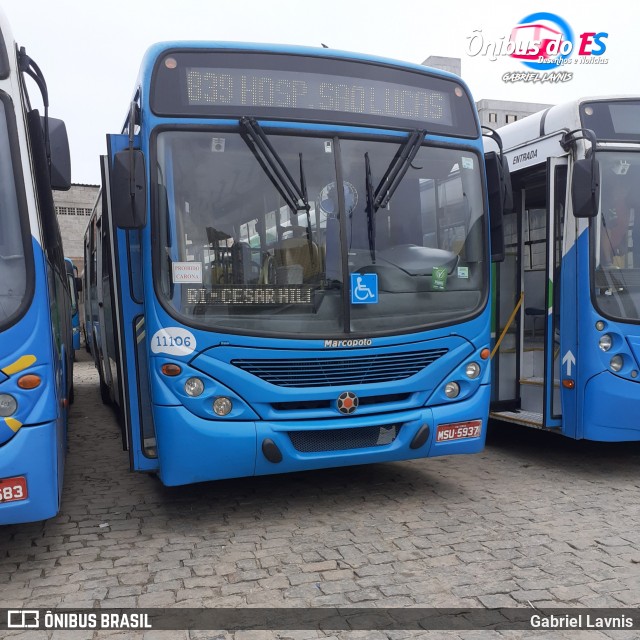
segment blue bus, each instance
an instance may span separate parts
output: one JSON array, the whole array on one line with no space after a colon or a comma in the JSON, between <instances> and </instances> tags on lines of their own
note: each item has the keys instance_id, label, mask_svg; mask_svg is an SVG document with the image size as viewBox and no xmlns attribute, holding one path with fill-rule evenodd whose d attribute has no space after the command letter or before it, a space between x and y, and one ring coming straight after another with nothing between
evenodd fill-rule
<instances>
[{"instance_id":1,"label":"blue bus","mask_svg":"<svg viewBox=\"0 0 640 640\"><path fill-rule=\"evenodd\" d=\"M115 403L121 416L123 441L133 470L157 473L165 485L480 451L484 444L490 397L490 233L500 239L501 166L498 157L485 158L474 101L458 76L417 65L327 49L234 43L172 42L151 46L144 59L122 133L107 136L108 154L101 159L102 189L87 231L85 277L95 320L92 342L104 400Z\"/></svg>"},{"instance_id":2,"label":"blue bus","mask_svg":"<svg viewBox=\"0 0 640 640\"><path fill-rule=\"evenodd\" d=\"M491 415L500 421L548 430L571 438L598 441L640 441L638 410L640 403L640 168L640 97L584 97L550 108L499 129L511 174L515 210L504 217L505 262L497 266L497 327L504 336L495 358L495 393Z\"/></svg>"},{"instance_id":3,"label":"blue bus","mask_svg":"<svg viewBox=\"0 0 640 640\"><path fill-rule=\"evenodd\" d=\"M80 350L81 336L80 320L79 297L79 284L82 281L79 279L77 266L75 266L70 258L65 258L65 266L71 302L72 343L74 359L75 359L75 351Z\"/></svg>"},{"instance_id":4,"label":"blue bus","mask_svg":"<svg viewBox=\"0 0 640 640\"><path fill-rule=\"evenodd\" d=\"M1 226L0 241L0 525L46 519L56 514L60 503L66 446L67 410L72 397L72 335L70 311L70 297L61 238L53 204L52 189L70 189L69 147L64 123L48 116L48 101L45 81L39 68L15 42L5 17L0 13L0 209ZM27 90L27 77L36 84L42 94L44 117L31 107Z\"/></svg>"}]
</instances>

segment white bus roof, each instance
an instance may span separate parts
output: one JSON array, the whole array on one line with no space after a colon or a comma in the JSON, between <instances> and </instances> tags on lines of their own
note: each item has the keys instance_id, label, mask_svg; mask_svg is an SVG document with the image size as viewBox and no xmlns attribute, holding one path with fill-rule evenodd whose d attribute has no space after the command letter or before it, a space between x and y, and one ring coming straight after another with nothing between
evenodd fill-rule
<instances>
[{"instance_id":1,"label":"white bus roof","mask_svg":"<svg viewBox=\"0 0 640 640\"><path fill-rule=\"evenodd\" d=\"M559 157L567 154L560 144L563 133L581 128L579 108L582 103L589 102L631 99L640 99L640 96L622 95L610 95L608 96L593 96L583 97L545 109L515 122L504 126L497 130L503 144L503 149L508 159L511 171L516 170L544 162L549 157ZM492 145L487 145L486 150L492 150L496 148Z\"/></svg>"}]
</instances>

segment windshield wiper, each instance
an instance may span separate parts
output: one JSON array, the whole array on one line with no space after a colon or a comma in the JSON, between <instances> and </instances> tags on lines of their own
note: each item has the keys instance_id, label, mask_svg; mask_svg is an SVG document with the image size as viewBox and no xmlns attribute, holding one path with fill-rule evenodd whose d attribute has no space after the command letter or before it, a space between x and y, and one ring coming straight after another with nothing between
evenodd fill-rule
<instances>
[{"instance_id":1,"label":"windshield wiper","mask_svg":"<svg viewBox=\"0 0 640 640\"><path fill-rule=\"evenodd\" d=\"M371 259L375 264L375 242L376 230L375 215L378 210L387 205L411 165L421 146L426 134L426 130L414 130L410 134L408 139L395 155L374 193L371 172L371 166L368 152L365 153L365 174L367 205L366 204L368 237Z\"/></svg>"},{"instance_id":2,"label":"windshield wiper","mask_svg":"<svg viewBox=\"0 0 640 640\"><path fill-rule=\"evenodd\" d=\"M375 238L376 234L375 215L376 210L373 186L371 172L370 159L367 151L365 154L365 170L366 192L367 202L366 207L367 219L368 239L371 258L373 263L375 264Z\"/></svg>"},{"instance_id":3,"label":"windshield wiper","mask_svg":"<svg viewBox=\"0 0 640 640\"><path fill-rule=\"evenodd\" d=\"M300 153L300 185L298 185L281 158L258 123L254 118L242 117L240 121L241 136L258 161L266 174L292 211L301 211L306 210L308 215L310 207L306 191L306 183L303 170L302 155Z\"/></svg>"},{"instance_id":4,"label":"windshield wiper","mask_svg":"<svg viewBox=\"0 0 640 640\"><path fill-rule=\"evenodd\" d=\"M380 208L386 207L397 188L403 179L411 164L418 152L424 140L426 134L426 130L413 130L408 139L393 159L375 191L374 206L373 214Z\"/></svg>"}]
</instances>

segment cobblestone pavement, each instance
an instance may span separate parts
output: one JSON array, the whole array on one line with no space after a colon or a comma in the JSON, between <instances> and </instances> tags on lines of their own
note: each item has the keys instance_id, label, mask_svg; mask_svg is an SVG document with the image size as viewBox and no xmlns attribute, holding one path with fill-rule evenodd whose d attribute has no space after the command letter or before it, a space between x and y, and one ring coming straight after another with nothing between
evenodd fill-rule
<instances>
[{"instance_id":1,"label":"cobblestone pavement","mask_svg":"<svg viewBox=\"0 0 640 640\"><path fill-rule=\"evenodd\" d=\"M0 528L0 603L12 607L236 607L375 606L486 607L537 606L636 607L640 605L640 446L576 443L538 432L503 429L493 433L483 454L218 482L167 489L154 477L130 472L114 414L101 404L95 369L83 352L76 366L76 400L72 413L64 495L60 515L46 522ZM19 632L15 638L130 638L143 636L130 632ZM335 637L375 639L426 637L426 632L370 632L335 633ZM221 632L146 632L145 638L231 638ZM428 637L479 638L489 632L434 632ZM269 632L236 632L235 640L258 640L276 636ZM281 632L277 637L303 640L323 635L316 632ZM638 637L628 632L588 632L589 638ZM562 637L557 633L537 632L535 638ZM524 637L522 632L502 632L501 637ZM577 638L588 633L575 631L566 637Z\"/></svg>"}]
</instances>

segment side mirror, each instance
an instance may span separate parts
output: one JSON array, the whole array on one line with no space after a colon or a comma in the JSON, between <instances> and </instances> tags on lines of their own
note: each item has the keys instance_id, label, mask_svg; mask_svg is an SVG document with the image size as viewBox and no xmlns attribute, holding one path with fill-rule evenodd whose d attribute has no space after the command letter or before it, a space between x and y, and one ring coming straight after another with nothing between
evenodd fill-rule
<instances>
[{"instance_id":1,"label":"side mirror","mask_svg":"<svg viewBox=\"0 0 640 640\"><path fill-rule=\"evenodd\" d=\"M83 290L83 285L82 278L79 277L75 277L76 289L78 293L81 293Z\"/></svg>"},{"instance_id":2,"label":"side mirror","mask_svg":"<svg viewBox=\"0 0 640 640\"><path fill-rule=\"evenodd\" d=\"M70 154L68 138L65 123L61 120L49 117L48 121L51 159L51 188L54 190L66 191L70 189L71 185L71 173ZM44 129L44 118L42 118L43 124Z\"/></svg>"},{"instance_id":3,"label":"side mirror","mask_svg":"<svg viewBox=\"0 0 640 640\"><path fill-rule=\"evenodd\" d=\"M111 197L113 213L113 220L117 227L124 229L139 229L144 226L146 218L146 182L144 156L140 150L126 149L116 153L114 157L111 185Z\"/></svg>"},{"instance_id":4,"label":"side mirror","mask_svg":"<svg viewBox=\"0 0 640 640\"><path fill-rule=\"evenodd\" d=\"M491 249L491 262L498 262L503 261L505 256L503 219L504 213L513 209L513 197L510 176L506 159L495 152L485 152L485 166L486 170L490 225Z\"/></svg>"},{"instance_id":5,"label":"side mirror","mask_svg":"<svg viewBox=\"0 0 640 640\"><path fill-rule=\"evenodd\" d=\"M594 158L577 160L573 165L571 193L573 208L573 213L576 218L591 218L596 216L598 212L599 194L599 166L598 161Z\"/></svg>"}]
</instances>

